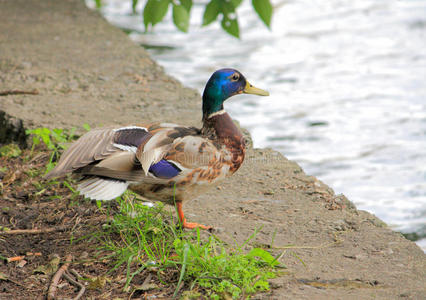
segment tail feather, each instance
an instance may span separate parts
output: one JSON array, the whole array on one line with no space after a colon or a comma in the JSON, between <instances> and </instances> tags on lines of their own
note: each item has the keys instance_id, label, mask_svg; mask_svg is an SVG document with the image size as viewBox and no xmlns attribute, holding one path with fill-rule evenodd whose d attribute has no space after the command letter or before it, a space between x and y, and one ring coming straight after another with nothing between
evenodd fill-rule
<instances>
[{"instance_id":1,"label":"tail feather","mask_svg":"<svg viewBox=\"0 0 426 300\"><path fill-rule=\"evenodd\" d=\"M129 184L128 182L124 181L107 178L101 178L96 176L92 176L82 180L78 185L77 190L87 198L95 200L112 200L122 195L126 190Z\"/></svg>"}]
</instances>

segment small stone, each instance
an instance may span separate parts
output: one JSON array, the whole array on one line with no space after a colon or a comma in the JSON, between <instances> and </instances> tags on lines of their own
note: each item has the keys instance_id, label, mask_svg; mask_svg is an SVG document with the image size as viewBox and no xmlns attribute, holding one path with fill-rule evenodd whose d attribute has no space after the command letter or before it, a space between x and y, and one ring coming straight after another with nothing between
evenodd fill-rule
<instances>
[{"instance_id":1,"label":"small stone","mask_svg":"<svg viewBox=\"0 0 426 300\"><path fill-rule=\"evenodd\" d=\"M338 231L342 231L346 230L346 222L343 220L338 220L336 221L331 224L332 228Z\"/></svg>"},{"instance_id":2,"label":"small stone","mask_svg":"<svg viewBox=\"0 0 426 300\"><path fill-rule=\"evenodd\" d=\"M388 248L382 251L382 253L386 255L390 255L394 253L392 249L390 248Z\"/></svg>"},{"instance_id":3,"label":"small stone","mask_svg":"<svg viewBox=\"0 0 426 300\"><path fill-rule=\"evenodd\" d=\"M215 232L219 234L219 233L223 233L224 232L224 228L222 227L215 227L214 230Z\"/></svg>"},{"instance_id":4,"label":"small stone","mask_svg":"<svg viewBox=\"0 0 426 300\"><path fill-rule=\"evenodd\" d=\"M20 268L24 267L27 263L27 261L26 260L23 260L19 261L20 262L16 265L19 269Z\"/></svg>"},{"instance_id":5,"label":"small stone","mask_svg":"<svg viewBox=\"0 0 426 300\"><path fill-rule=\"evenodd\" d=\"M362 253L358 254L356 254L355 257L355 259L360 260L366 259L368 256L366 254Z\"/></svg>"},{"instance_id":6,"label":"small stone","mask_svg":"<svg viewBox=\"0 0 426 300\"><path fill-rule=\"evenodd\" d=\"M110 79L110 77L101 75L97 77L99 78L98 79L102 81L109 81Z\"/></svg>"},{"instance_id":7,"label":"small stone","mask_svg":"<svg viewBox=\"0 0 426 300\"><path fill-rule=\"evenodd\" d=\"M32 63L27 61L23 61L22 63L21 61L21 67L24 69L30 69L32 67Z\"/></svg>"}]
</instances>

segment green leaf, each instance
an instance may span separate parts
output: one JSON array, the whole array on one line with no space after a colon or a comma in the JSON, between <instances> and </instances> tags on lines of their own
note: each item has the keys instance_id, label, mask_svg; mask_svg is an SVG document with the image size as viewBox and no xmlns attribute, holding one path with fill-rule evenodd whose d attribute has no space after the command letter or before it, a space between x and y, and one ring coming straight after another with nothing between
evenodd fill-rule
<instances>
[{"instance_id":1,"label":"green leaf","mask_svg":"<svg viewBox=\"0 0 426 300\"><path fill-rule=\"evenodd\" d=\"M269 252L268 252L260 248L253 248L248 254L249 257L255 257L255 256L260 258L265 262L269 264L269 265L273 267L280 264L279 263Z\"/></svg>"},{"instance_id":2,"label":"green leaf","mask_svg":"<svg viewBox=\"0 0 426 300\"><path fill-rule=\"evenodd\" d=\"M224 14L223 17L221 24L223 29L230 34L237 38L239 38L239 28L238 21L235 17L235 19L231 19Z\"/></svg>"},{"instance_id":3,"label":"green leaf","mask_svg":"<svg viewBox=\"0 0 426 300\"><path fill-rule=\"evenodd\" d=\"M43 141L43 142L50 150L54 150L55 148L54 144L53 143L50 138L51 131L47 128L37 128L31 133L33 134L39 139ZM34 141L34 138L33 139Z\"/></svg>"},{"instance_id":4,"label":"green leaf","mask_svg":"<svg viewBox=\"0 0 426 300\"><path fill-rule=\"evenodd\" d=\"M185 8L188 12L189 13L192 7L193 1L191 0L180 0L181 5Z\"/></svg>"},{"instance_id":5,"label":"green leaf","mask_svg":"<svg viewBox=\"0 0 426 300\"><path fill-rule=\"evenodd\" d=\"M155 11L152 17L152 24L153 26L160 22L163 19L167 12L170 1L171 0L155 0L156 5L155 6Z\"/></svg>"},{"instance_id":6,"label":"green leaf","mask_svg":"<svg viewBox=\"0 0 426 300\"><path fill-rule=\"evenodd\" d=\"M252 4L255 10L261 19L265 24L268 28L270 28L271 16L272 16L273 8L270 2L270 0L252 0Z\"/></svg>"},{"instance_id":7,"label":"green leaf","mask_svg":"<svg viewBox=\"0 0 426 300\"><path fill-rule=\"evenodd\" d=\"M239 27L236 13L234 4L232 2L228 2L223 0L221 2L221 9L223 16L221 24L223 29L227 32L235 37L239 38Z\"/></svg>"},{"instance_id":8,"label":"green leaf","mask_svg":"<svg viewBox=\"0 0 426 300\"><path fill-rule=\"evenodd\" d=\"M133 13L136 13L136 7L138 3L138 0L132 0L132 9Z\"/></svg>"},{"instance_id":9,"label":"green leaf","mask_svg":"<svg viewBox=\"0 0 426 300\"><path fill-rule=\"evenodd\" d=\"M100 0L95 0L96 8L99 9L100 9L102 5L102 1Z\"/></svg>"},{"instance_id":10,"label":"green leaf","mask_svg":"<svg viewBox=\"0 0 426 300\"><path fill-rule=\"evenodd\" d=\"M55 167L55 163L49 162L46 166L46 174L50 171Z\"/></svg>"},{"instance_id":11,"label":"green leaf","mask_svg":"<svg viewBox=\"0 0 426 300\"><path fill-rule=\"evenodd\" d=\"M173 21L177 28L183 32L187 32L188 31L189 23L189 14L185 7L180 5L173 5Z\"/></svg>"},{"instance_id":12,"label":"green leaf","mask_svg":"<svg viewBox=\"0 0 426 300\"><path fill-rule=\"evenodd\" d=\"M67 138L65 133L63 129L56 129L58 128L54 129L51 132L52 137L54 138L56 142L60 142L64 143L67 142Z\"/></svg>"},{"instance_id":13,"label":"green leaf","mask_svg":"<svg viewBox=\"0 0 426 300\"><path fill-rule=\"evenodd\" d=\"M151 23L153 27L163 19L167 12L170 1L171 0L148 0L148 1L144 8L143 14L144 20L144 24L146 28Z\"/></svg>"},{"instance_id":14,"label":"green leaf","mask_svg":"<svg viewBox=\"0 0 426 300\"><path fill-rule=\"evenodd\" d=\"M237 8L242 2L242 0L231 0L229 1L233 4L234 8Z\"/></svg>"},{"instance_id":15,"label":"green leaf","mask_svg":"<svg viewBox=\"0 0 426 300\"><path fill-rule=\"evenodd\" d=\"M235 8L236 8L233 2L231 0L231 2L224 0L220 0L220 9L223 14L229 16L229 14L235 13Z\"/></svg>"},{"instance_id":16,"label":"green leaf","mask_svg":"<svg viewBox=\"0 0 426 300\"><path fill-rule=\"evenodd\" d=\"M204 12L203 18L203 22L202 26L205 26L211 23L216 20L220 11L220 0L211 0L207 5Z\"/></svg>"},{"instance_id":17,"label":"green leaf","mask_svg":"<svg viewBox=\"0 0 426 300\"><path fill-rule=\"evenodd\" d=\"M144 8L143 9L143 23L145 26L145 30L148 30L148 25L151 24L151 20L153 8L153 5L154 1L152 0L151 1L147 1Z\"/></svg>"},{"instance_id":18,"label":"green leaf","mask_svg":"<svg viewBox=\"0 0 426 300\"><path fill-rule=\"evenodd\" d=\"M86 123L81 126L87 131L90 131L91 129L90 125Z\"/></svg>"}]
</instances>

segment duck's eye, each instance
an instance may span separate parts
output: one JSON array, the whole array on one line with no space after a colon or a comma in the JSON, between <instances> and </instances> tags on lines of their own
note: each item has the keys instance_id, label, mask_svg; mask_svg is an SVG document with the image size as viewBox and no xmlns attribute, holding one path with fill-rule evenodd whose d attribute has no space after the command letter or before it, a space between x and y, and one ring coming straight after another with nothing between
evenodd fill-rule
<instances>
[{"instance_id":1,"label":"duck's eye","mask_svg":"<svg viewBox=\"0 0 426 300\"><path fill-rule=\"evenodd\" d=\"M231 80L234 81L238 81L239 77L240 76L236 73L232 75Z\"/></svg>"}]
</instances>

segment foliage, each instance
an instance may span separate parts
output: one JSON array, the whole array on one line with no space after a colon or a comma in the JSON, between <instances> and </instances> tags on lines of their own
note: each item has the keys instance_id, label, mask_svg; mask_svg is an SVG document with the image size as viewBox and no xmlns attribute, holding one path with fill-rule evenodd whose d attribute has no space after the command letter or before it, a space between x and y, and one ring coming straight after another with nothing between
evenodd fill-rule
<instances>
[{"instance_id":1,"label":"foliage","mask_svg":"<svg viewBox=\"0 0 426 300\"><path fill-rule=\"evenodd\" d=\"M193 0L147 0L144 6L143 13L143 21L146 29L153 27L157 24L162 21L171 6L173 22L180 31L187 32L189 27L190 14L193 4ZM207 26L219 18L222 29L232 36L239 38L240 34L238 21L237 10L243 0L209 0L204 9L202 26ZM273 8L269 0L252 0L252 5L259 17L268 28L270 28L272 13L273 15ZM139 0L132 0L132 7L135 14ZM102 5L102 0L95 0L98 8Z\"/></svg>"},{"instance_id":2,"label":"foliage","mask_svg":"<svg viewBox=\"0 0 426 300\"><path fill-rule=\"evenodd\" d=\"M26 130L26 134L32 136L32 144L31 153L33 152L35 147L41 143L43 143L48 149L52 151L49 161L46 167L46 173L53 169L55 165L55 161L59 156L60 151L67 149L69 143L76 139L77 137L75 134L76 128L74 127L69 130L59 129L40 128L30 129ZM91 129L88 124L83 124L83 128L87 131Z\"/></svg>"},{"instance_id":3,"label":"foliage","mask_svg":"<svg viewBox=\"0 0 426 300\"><path fill-rule=\"evenodd\" d=\"M41 143L44 143L48 149L52 151L50 157L49 161L46 167L46 173L50 171L55 165L54 161L59 155L60 150L63 150L67 148L67 144L74 139L75 127L68 131L60 129L36 128L26 130L26 134L32 136L32 145L31 152L33 152L35 147Z\"/></svg>"},{"instance_id":4,"label":"foliage","mask_svg":"<svg viewBox=\"0 0 426 300\"><path fill-rule=\"evenodd\" d=\"M276 276L278 263L271 254L261 248L254 248L247 254L243 253L242 246L232 250L216 237L210 235L206 242L201 238L200 231L186 232L175 226L170 213L165 212L161 203L149 207L139 202L133 202L134 198L129 191L122 197L117 198L119 207L109 224L104 225L103 230L92 235L103 244L100 250L111 253L103 258L114 259L113 270L124 264L127 268L127 279L124 289L128 290L131 282L135 276L146 270L158 270L156 274L179 273L179 279L176 285L176 295L182 282L191 290L203 290L213 299L220 299L223 295L240 296L270 289L267 280Z\"/></svg>"}]
</instances>

